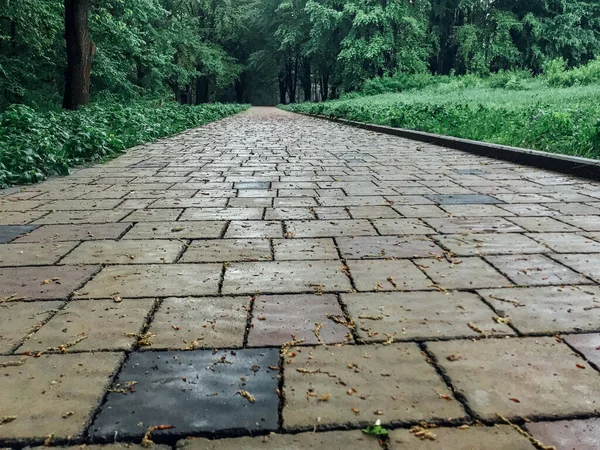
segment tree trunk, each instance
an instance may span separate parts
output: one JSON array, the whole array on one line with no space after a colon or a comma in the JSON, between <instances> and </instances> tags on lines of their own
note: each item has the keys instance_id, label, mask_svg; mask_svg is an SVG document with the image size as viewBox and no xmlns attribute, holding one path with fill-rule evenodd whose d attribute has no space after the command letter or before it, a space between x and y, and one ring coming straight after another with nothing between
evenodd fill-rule
<instances>
[{"instance_id":1,"label":"tree trunk","mask_svg":"<svg viewBox=\"0 0 600 450\"><path fill-rule=\"evenodd\" d=\"M329 92L329 75L327 74L322 77L321 90L322 101L326 101L328 100Z\"/></svg>"},{"instance_id":2,"label":"tree trunk","mask_svg":"<svg viewBox=\"0 0 600 450\"><path fill-rule=\"evenodd\" d=\"M240 76L235 82L236 99L237 103L244 103L243 97L244 89L244 83Z\"/></svg>"},{"instance_id":3,"label":"tree trunk","mask_svg":"<svg viewBox=\"0 0 600 450\"><path fill-rule=\"evenodd\" d=\"M312 89L311 78L311 71L310 60L305 58L303 62L303 74L301 80L302 85L304 94L304 101L311 101L311 93Z\"/></svg>"},{"instance_id":4,"label":"tree trunk","mask_svg":"<svg viewBox=\"0 0 600 450\"><path fill-rule=\"evenodd\" d=\"M209 81L208 77L203 76L196 79L196 99L195 104L197 105L205 103L208 103L209 95Z\"/></svg>"},{"instance_id":5,"label":"tree trunk","mask_svg":"<svg viewBox=\"0 0 600 450\"><path fill-rule=\"evenodd\" d=\"M65 73L65 91L63 101L63 108L72 110L76 110L80 105L85 105L89 102L91 67L95 47L89 36L88 21L88 14L91 0L64 0L65 14L65 35L67 54L67 67Z\"/></svg>"},{"instance_id":6,"label":"tree trunk","mask_svg":"<svg viewBox=\"0 0 600 450\"><path fill-rule=\"evenodd\" d=\"M280 104L286 104L286 85L285 76L283 72L280 72L278 76L279 88L279 90Z\"/></svg>"}]
</instances>

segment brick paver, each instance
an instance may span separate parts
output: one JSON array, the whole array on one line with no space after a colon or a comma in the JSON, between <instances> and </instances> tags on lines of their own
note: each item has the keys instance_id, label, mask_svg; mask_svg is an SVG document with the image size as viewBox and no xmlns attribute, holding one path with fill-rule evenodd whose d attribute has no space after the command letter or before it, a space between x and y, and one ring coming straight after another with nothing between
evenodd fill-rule
<instances>
[{"instance_id":1,"label":"brick paver","mask_svg":"<svg viewBox=\"0 0 600 450\"><path fill-rule=\"evenodd\" d=\"M166 425L150 435L168 448L213 449L253 448L436 449L533 449L531 442L501 420L499 413L525 427L543 443L561 448L597 448L600 413L600 183L339 125L271 109L258 109L154 143L141 146L106 164L77 169L71 176L0 193L0 448L68 444L113 450L120 441L137 449L149 426ZM385 443L357 431L378 419L393 430ZM412 426L424 421L438 424L425 441Z\"/></svg>"}]
</instances>

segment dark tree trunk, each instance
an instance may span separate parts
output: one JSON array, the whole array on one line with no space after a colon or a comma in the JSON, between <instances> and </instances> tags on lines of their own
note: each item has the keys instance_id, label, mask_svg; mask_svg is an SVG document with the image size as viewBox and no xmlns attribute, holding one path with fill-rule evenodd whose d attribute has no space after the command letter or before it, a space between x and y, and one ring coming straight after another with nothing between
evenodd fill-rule
<instances>
[{"instance_id":1,"label":"dark tree trunk","mask_svg":"<svg viewBox=\"0 0 600 450\"><path fill-rule=\"evenodd\" d=\"M301 80L302 85L304 94L304 101L311 101L311 93L312 89L311 78L311 68L309 59L304 59L303 64L303 72Z\"/></svg>"},{"instance_id":2,"label":"dark tree trunk","mask_svg":"<svg viewBox=\"0 0 600 450\"><path fill-rule=\"evenodd\" d=\"M244 93L244 83L241 77L235 81L235 83L236 99L237 103L244 103L243 95Z\"/></svg>"},{"instance_id":3,"label":"dark tree trunk","mask_svg":"<svg viewBox=\"0 0 600 450\"><path fill-rule=\"evenodd\" d=\"M293 66L291 61L285 64L285 75L288 97L290 103L296 103L296 86Z\"/></svg>"},{"instance_id":4,"label":"dark tree trunk","mask_svg":"<svg viewBox=\"0 0 600 450\"><path fill-rule=\"evenodd\" d=\"M80 105L85 105L89 102L90 88L90 80L92 59L95 47L89 36L88 21L88 14L91 0L64 0L65 12L65 36L67 52L67 66L65 74L65 91L63 101L63 108L72 110L76 110Z\"/></svg>"},{"instance_id":5,"label":"dark tree trunk","mask_svg":"<svg viewBox=\"0 0 600 450\"><path fill-rule=\"evenodd\" d=\"M323 75L321 82L321 95L322 101L327 101L329 96L329 75L327 74L328 75Z\"/></svg>"},{"instance_id":6,"label":"dark tree trunk","mask_svg":"<svg viewBox=\"0 0 600 450\"><path fill-rule=\"evenodd\" d=\"M205 103L208 103L209 95L209 81L208 77L198 77L196 80L196 99L195 104L197 105Z\"/></svg>"},{"instance_id":7,"label":"dark tree trunk","mask_svg":"<svg viewBox=\"0 0 600 450\"><path fill-rule=\"evenodd\" d=\"M280 104L286 104L286 85L285 74L281 71L278 76Z\"/></svg>"}]
</instances>

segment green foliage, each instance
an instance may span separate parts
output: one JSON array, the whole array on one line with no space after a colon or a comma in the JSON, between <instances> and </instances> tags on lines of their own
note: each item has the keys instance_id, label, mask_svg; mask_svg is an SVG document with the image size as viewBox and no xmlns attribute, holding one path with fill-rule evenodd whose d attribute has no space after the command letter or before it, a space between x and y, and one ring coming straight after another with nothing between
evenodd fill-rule
<instances>
[{"instance_id":1,"label":"green foliage","mask_svg":"<svg viewBox=\"0 0 600 450\"><path fill-rule=\"evenodd\" d=\"M376 425L370 425L366 428L362 430L363 433L380 437L384 437L388 436L388 430L378 424L374 424Z\"/></svg>"},{"instance_id":2,"label":"green foliage","mask_svg":"<svg viewBox=\"0 0 600 450\"><path fill-rule=\"evenodd\" d=\"M568 70L566 61L561 58L547 62L544 66L544 74L549 85L553 87L568 87L576 85L587 85L600 82L600 58L597 59L587 64Z\"/></svg>"},{"instance_id":3,"label":"green foliage","mask_svg":"<svg viewBox=\"0 0 600 450\"><path fill-rule=\"evenodd\" d=\"M0 115L0 188L13 184L23 184L41 181L48 176L68 174L70 166L101 160L117 155L125 149L188 129L239 112L247 107L243 105L229 105L217 104L197 106L186 106L164 101L147 101L128 104L123 104L112 99L74 112L38 112L26 106L13 105Z\"/></svg>"},{"instance_id":4,"label":"green foliage","mask_svg":"<svg viewBox=\"0 0 600 450\"><path fill-rule=\"evenodd\" d=\"M446 77L445 82L431 85L421 90L412 90L401 93L357 97L321 103L307 103L285 106L290 110L436 133L501 144L600 159L600 103L596 102L600 95L600 84L554 89L547 86L543 78L531 79L512 73L489 79L477 79L473 77ZM521 92L515 92L513 79L519 81ZM505 88L498 87L507 79Z\"/></svg>"}]
</instances>

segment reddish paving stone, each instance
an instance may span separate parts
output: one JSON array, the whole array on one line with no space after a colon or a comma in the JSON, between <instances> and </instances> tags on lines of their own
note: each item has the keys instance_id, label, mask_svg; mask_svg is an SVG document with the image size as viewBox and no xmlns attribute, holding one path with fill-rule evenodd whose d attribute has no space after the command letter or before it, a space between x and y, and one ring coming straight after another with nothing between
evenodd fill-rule
<instances>
[{"instance_id":1,"label":"reddish paving stone","mask_svg":"<svg viewBox=\"0 0 600 450\"><path fill-rule=\"evenodd\" d=\"M169 298L164 300L155 314L148 331L154 335L151 346L144 348L149 350L156 349L171 349L192 350L198 348L241 348L244 343L248 312L250 308L250 297L228 297L196 298L187 298Z\"/></svg>"},{"instance_id":2,"label":"reddish paving stone","mask_svg":"<svg viewBox=\"0 0 600 450\"><path fill-rule=\"evenodd\" d=\"M294 349L295 357L283 356L292 362L285 365L284 390L286 400L283 411L283 425L285 429L312 429L316 427L342 424L355 427L371 424L379 418L375 411L382 411L381 419L387 422L430 421L442 419L457 419L465 416L459 402L444 400L438 395L446 395L452 399L452 394L435 370L427 361L416 344L406 343L401 345L385 346L354 346L330 347L320 346L310 351L305 349L301 352ZM325 396L329 396L327 401L319 401Z\"/></svg>"},{"instance_id":3,"label":"reddish paving stone","mask_svg":"<svg viewBox=\"0 0 600 450\"><path fill-rule=\"evenodd\" d=\"M512 286L511 282L481 258L473 257L465 257L465 258L446 260L448 259L418 259L414 261L432 280L442 288L447 289L470 289L490 287L497 287Z\"/></svg>"},{"instance_id":4,"label":"reddish paving stone","mask_svg":"<svg viewBox=\"0 0 600 450\"><path fill-rule=\"evenodd\" d=\"M117 239L127 231L131 227L131 223L113 223L109 224L94 224L72 225L45 225L21 237L14 241L16 243L21 243L79 241L113 239Z\"/></svg>"},{"instance_id":5,"label":"reddish paving stone","mask_svg":"<svg viewBox=\"0 0 600 450\"><path fill-rule=\"evenodd\" d=\"M442 256L444 252L439 246L429 238L424 236L405 236L401 237L381 236L374 237L338 238L336 240L343 258L354 259L375 259L398 258L406 258L436 256Z\"/></svg>"},{"instance_id":6,"label":"reddish paving stone","mask_svg":"<svg viewBox=\"0 0 600 450\"><path fill-rule=\"evenodd\" d=\"M563 343L559 343L554 337L536 337L532 338L494 339L474 341L453 341L428 343L427 347L433 352L439 364L450 379L456 391L465 397L470 407L479 418L499 422L498 413L510 419L521 418L550 417L565 415L597 414L600 410L600 377ZM584 365L585 369L578 368L577 364Z\"/></svg>"},{"instance_id":7,"label":"reddish paving stone","mask_svg":"<svg viewBox=\"0 0 600 450\"><path fill-rule=\"evenodd\" d=\"M133 336L129 336L125 333L140 333L155 303L153 299L126 300L126 299L117 304L114 300L80 301L71 301L55 315L22 345L18 348L17 353L46 351L69 343L78 342L68 350L85 351L110 350L129 350L137 339ZM77 342L82 337L86 338Z\"/></svg>"},{"instance_id":8,"label":"reddish paving stone","mask_svg":"<svg viewBox=\"0 0 600 450\"><path fill-rule=\"evenodd\" d=\"M39 358L27 357L22 365L1 368L2 380L2 388L0 392L0 410L18 419L0 425L0 439L30 439L43 440L50 434L55 439L65 440L73 438L82 438L90 417L100 402L113 374L119 366L123 358L121 353L100 352L58 355L44 355ZM21 359L15 356L0 356L0 364Z\"/></svg>"},{"instance_id":9,"label":"reddish paving stone","mask_svg":"<svg viewBox=\"0 0 600 450\"><path fill-rule=\"evenodd\" d=\"M42 300L65 299L99 270L98 266L40 266L36 267L0 268L0 299L14 300L18 299L31 300Z\"/></svg>"},{"instance_id":10,"label":"reddish paving stone","mask_svg":"<svg viewBox=\"0 0 600 450\"><path fill-rule=\"evenodd\" d=\"M422 339L455 338L486 336L514 335L515 334L507 325L496 323L493 319L494 313L479 297L472 293L412 292L400 293L368 293L342 294L342 301L357 325L357 333L362 342L385 342L391 337L396 341Z\"/></svg>"},{"instance_id":11,"label":"reddish paving stone","mask_svg":"<svg viewBox=\"0 0 600 450\"><path fill-rule=\"evenodd\" d=\"M600 304L600 287L589 286L541 287L483 290L479 292L498 312L501 316L509 318L512 325L523 333L560 333L578 331L596 331L600 329L600 309L594 307Z\"/></svg>"},{"instance_id":12,"label":"reddish paving stone","mask_svg":"<svg viewBox=\"0 0 600 450\"><path fill-rule=\"evenodd\" d=\"M559 255L553 255L553 258L566 266L571 268L599 283L600 283L600 257L595 254L561 254Z\"/></svg>"},{"instance_id":13,"label":"reddish paving stone","mask_svg":"<svg viewBox=\"0 0 600 450\"><path fill-rule=\"evenodd\" d=\"M507 255L503 256L487 256L486 260L491 263L515 283L521 285L557 285L580 284L591 283L585 277L560 264L544 255ZM553 255L554 258L559 255Z\"/></svg>"},{"instance_id":14,"label":"reddish paving stone","mask_svg":"<svg viewBox=\"0 0 600 450\"><path fill-rule=\"evenodd\" d=\"M6 302L0 304L0 353L9 353L16 346L27 337L28 334L33 332L61 306L62 302Z\"/></svg>"},{"instance_id":15,"label":"reddish paving stone","mask_svg":"<svg viewBox=\"0 0 600 450\"><path fill-rule=\"evenodd\" d=\"M280 346L292 340L303 340L305 345L316 345L320 343L315 332L318 323L323 326L317 330L321 341L328 344L345 342L352 339L349 329L329 319L328 316L343 316L335 295L277 295L273 296L257 296L254 301L253 316L247 344L252 347L275 346Z\"/></svg>"},{"instance_id":16,"label":"reddish paving stone","mask_svg":"<svg viewBox=\"0 0 600 450\"><path fill-rule=\"evenodd\" d=\"M575 335L568 335L563 337L565 341L583 355L587 360L596 365L596 366L600 371L600 334L579 334ZM598 303L598 307L600 307L600 300Z\"/></svg>"},{"instance_id":17,"label":"reddish paving stone","mask_svg":"<svg viewBox=\"0 0 600 450\"><path fill-rule=\"evenodd\" d=\"M222 268L221 264L161 264L157 265L133 265L125 266L119 265L106 267L80 290L80 298L111 298L117 295L123 298L169 297L178 296L195 296L214 295L218 293L218 287Z\"/></svg>"},{"instance_id":18,"label":"reddish paving stone","mask_svg":"<svg viewBox=\"0 0 600 450\"><path fill-rule=\"evenodd\" d=\"M347 263L356 287L357 291L369 291L424 290L432 289L432 283L411 261L405 260L352 260Z\"/></svg>"},{"instance_id":19,"label":"reddish paving stone","mask_svg":"<svg viewBox=\"0 0 600 450\"><path fill-rule=\"evenodd\" d=\"M584 420L576 420L528 423L526 425L527 429L534 437L547 446L553 446L558 450L598 450L600 447L600 419L595 418Z\"/></svg>"},{"instance_id":20,"label":"reddish paving stone","mask_svg":"<svg viewBox=\"0 0 600 450\"><path fill-rule=\"evenodd\" d=\"M466 429L452 428L436 428L428 430L434 435L436 439L421 439L408 430L394 430L389 434L390 450L397 450L511 450L534 450L535 448L528 440L511 427L507 425L497 425L492 427L472 426Z\"/></svg>"}]
</instances>

